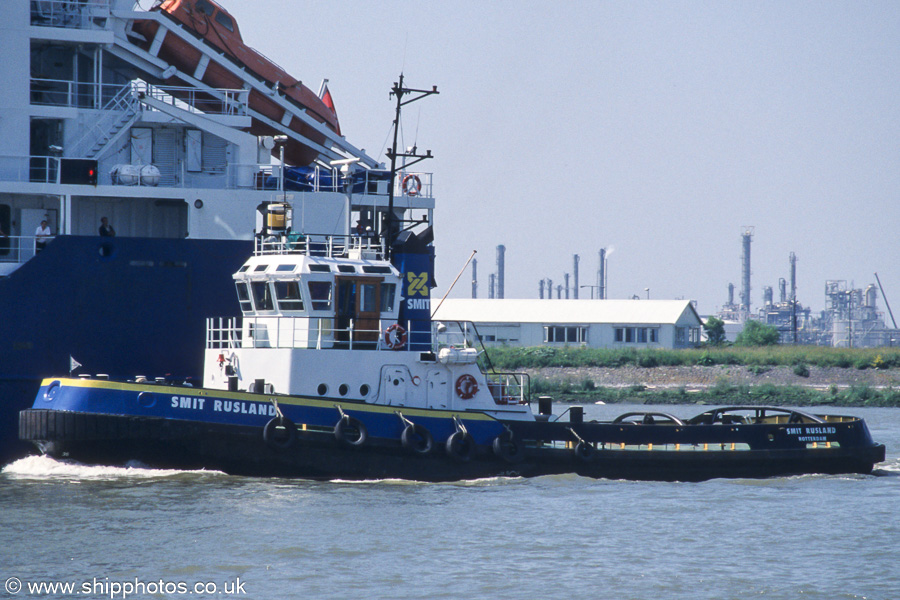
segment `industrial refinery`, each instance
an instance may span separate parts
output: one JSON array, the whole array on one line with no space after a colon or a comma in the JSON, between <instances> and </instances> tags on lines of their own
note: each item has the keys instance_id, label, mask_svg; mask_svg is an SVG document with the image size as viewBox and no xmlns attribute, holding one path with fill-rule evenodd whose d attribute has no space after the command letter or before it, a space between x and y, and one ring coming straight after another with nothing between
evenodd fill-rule
<instances>
[{"instance_id":1,"label":"industrial refinery","mask_svg":"<svg viewBox=\"0 0 900 600\"><path fill-rule=\"evenodd\" d=\"M829 280L824 283L825 309L816 314L797 297L797 276L798 256L792 251L787 258L786 277L779 278L776 286L762 285L762 305L753 310L751 298L751 249L754 233L754 226L743 226L741 230L741 285L738 301L735 301L735 284L727 283L727 300L713 316L725 321L727 340L734 341L748 320L756 320L779 330L781 343L860 348L900 345L900 332L878 275L874 273L875 281L862 288L856 288L845 280ZM608 253L606 247L598 251L596 278L592 284L581 284L579 278L580 255L574 253L571 273L564 273L555 284L552 278L540 278L536 295L540 299L607 299ZM504 299L505 258L506 246L498 245L496 249L496 270L488 275L489 286L488 299ZM471 298L478 299L477 260L471 262L472 286ZM879 294L887 312L889 324L878 304ZM634 295L631 299L638 300L642 296Z\"/></svg>"}]
</instances>

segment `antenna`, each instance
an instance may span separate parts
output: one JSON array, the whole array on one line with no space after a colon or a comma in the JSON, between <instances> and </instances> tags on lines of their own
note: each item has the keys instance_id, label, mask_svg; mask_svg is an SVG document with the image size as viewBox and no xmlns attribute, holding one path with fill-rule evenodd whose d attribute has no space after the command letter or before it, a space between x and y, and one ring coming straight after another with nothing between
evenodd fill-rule
<instances>
[{"instance_id":1,"label":"antenna","mask_svg":"<svg viewBox=\"0 0 900 600\"><path fill-rule=\"evenodd\" d=\"M401 108L406 105L431 95L439 93L436 85L430 90L423 90L404 87L403 83L404 77L401 71L398 82L395 82L389 96L396 96L396 102L395 117L393 125L394 130L392 148L386 152L391 161L387 223L387 231L381 233L386 243L386 252L390 255L395 235L394 194L394 183L396 178L397 168L396 161L398 157L415 159L410 162L404 163L405 168L432 157L431 151L427 150L424 155L418 154L415 146L409 151L402 153L398 153L398 135L400 124ZM418 94L413 97L404 100L404 96L410 94Z\"/></svg>"}]
</instances>

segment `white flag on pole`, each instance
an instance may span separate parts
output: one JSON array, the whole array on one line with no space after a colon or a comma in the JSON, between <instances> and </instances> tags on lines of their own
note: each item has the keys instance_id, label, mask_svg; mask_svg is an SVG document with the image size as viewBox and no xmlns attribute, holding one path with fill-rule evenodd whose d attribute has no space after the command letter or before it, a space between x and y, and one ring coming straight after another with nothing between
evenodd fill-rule
<instances>
[{"instance_id":1,"label":"white flag on pole","mask_svg":"<svg viewBox=\"0 0 900 600\"><path fill-rule=\"evenodd\" d=\"M75 370L82 366L82 364L77 361L70 354L70 375Z\"/></svg>"}]
</instances>

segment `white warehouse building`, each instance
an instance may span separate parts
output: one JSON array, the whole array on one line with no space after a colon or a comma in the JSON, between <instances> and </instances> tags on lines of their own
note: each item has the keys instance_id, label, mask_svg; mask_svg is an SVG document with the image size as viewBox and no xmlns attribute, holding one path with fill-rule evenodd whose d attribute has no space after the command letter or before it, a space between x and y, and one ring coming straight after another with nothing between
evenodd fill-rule
<instances>
[{"instance_id":1,"label":"white warehouse building","mask_svg":"<svg viewBox=\"0 0 900 600\"><path fill-rule=\"evenodd\" d=\"M691 302L686 300L561 300L533 299L447 299L439 306L435 303L433 320L473 322L485 345L534 346L586 346L594 348L688 348L697 345L701 338L702 321Z\"/></svg>"}]
</instances>

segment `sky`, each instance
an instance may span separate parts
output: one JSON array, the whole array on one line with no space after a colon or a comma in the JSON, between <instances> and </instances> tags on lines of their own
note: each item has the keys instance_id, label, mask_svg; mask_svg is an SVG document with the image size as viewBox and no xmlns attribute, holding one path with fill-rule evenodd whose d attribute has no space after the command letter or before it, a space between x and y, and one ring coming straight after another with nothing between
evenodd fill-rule
<instances>
[{"instance_id":1,"label":"sky","mask_svg":"<svg viewBox=\"0 0 900 600\"><path fill-rule=\"evenodd\" d=\"M703 315L715 313L726 300L730 282L738 299L741 285L741 232L753 226L751 296L753 311L762 306L763 288L789 278L789 253L798 255L798 300L816 312L825 308L825 281L838 279L863 289L879 275L895 314L900 314L900 7L898 2L711 2L359 1L221 0L238 22L245 40L314 90L327 77L344 134L351 143L384 162L394 112L388 90L402 72L409 87L438 88L440 94L408 106L404 114L401 139L435 155L420 168L434 174L437 299L443 296L473 250L478 250L478 296L488 298L488 274L496 271L496 245L506 246L505 298L537 298L541 278L559 284L580 254L580 284L595 285L599 248L607 248L609 298L691 299ZM450 297L471 297L471 275L467 269Z\"/></svg>"}]
</instances>

